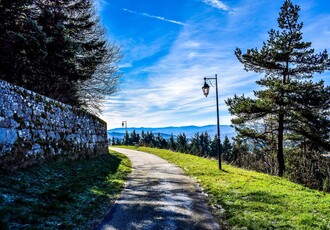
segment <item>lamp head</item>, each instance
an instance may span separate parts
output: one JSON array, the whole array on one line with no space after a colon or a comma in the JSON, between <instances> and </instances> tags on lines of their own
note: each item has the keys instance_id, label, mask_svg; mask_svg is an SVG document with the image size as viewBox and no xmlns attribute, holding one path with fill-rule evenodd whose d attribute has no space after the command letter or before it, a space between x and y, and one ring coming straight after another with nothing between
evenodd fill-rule
<instances>
[{"instance_id":1,"label":"lamp head","mask_svg":"<svg viewBox=\"0 0 330 230\"><path fill-rule=\"evenodd\" d=\"M207 97L209 93L209 90L210 86L206 83L206 79L204 77L204 86L202 88L203 94Z\"/></svg>"}]
</instances>

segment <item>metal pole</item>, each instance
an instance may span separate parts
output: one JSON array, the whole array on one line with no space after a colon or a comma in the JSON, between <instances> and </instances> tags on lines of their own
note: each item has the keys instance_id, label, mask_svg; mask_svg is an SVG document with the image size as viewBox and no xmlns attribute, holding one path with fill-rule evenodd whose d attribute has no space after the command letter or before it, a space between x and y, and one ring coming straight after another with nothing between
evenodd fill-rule
<instances>
[{"instance_id":1,"label":"metal pole","mask_svg":"<svg viewBox=\"0 0 330 230\"><path fill-rule=\"evenodd\" d=\"M127 120L123 121L122 122L122 128L125 124L125 132L126 130L125 137L123 138L128 137L127 123ZM126 138L126 145L128 145L128 139Z\"/></svg>"},{"instance_id":2,"label":"metal pole","mask_svg":"<svg viewBox=\"0 0 330 230\"><path fill-rule=\"evenodd\" d=\"M126 137L129 137L128 136L127 123L127 120L125 120L125 125L126 133ZM126 147L128 144L128 138L127 138L126 143Z\"/></svg>"},{"instance_id":3,"label":"metal pole","mask_svg":"<svg viewBox=\"0 0 330 230\"><path fill-rule=\"evenodd\" d=\"M220 128L219 111L218 94L218 89L217 78L217 74L215 74L216 93L216 98L217 114L217 137L218 153L219 168L220 170L222 169L221 162L221 152L220 135Z\"/></svg>"}]
</instances>

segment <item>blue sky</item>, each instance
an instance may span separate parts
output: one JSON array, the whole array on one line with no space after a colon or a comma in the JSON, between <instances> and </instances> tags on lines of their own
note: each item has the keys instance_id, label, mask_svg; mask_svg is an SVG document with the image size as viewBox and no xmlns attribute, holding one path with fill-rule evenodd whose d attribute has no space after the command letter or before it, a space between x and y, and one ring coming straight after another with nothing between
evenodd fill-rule
<instances>
[{"instance_id":1,"label":"blue sky","mask_svg":"<svg viewBox=\"0 0 330 230\"><path fill-rule=\"evenodd\" d=\"M108 128L120 127L123 120L127 120L129 127L154 127L216 124L215 88L211 88L210 94L206 99L201 90L204 77L212 77L218 73L220 113L220 124L230 124L230 115L226 106L224 100L236 94L252 95L252 90L257 89L256 80L262 78L257 73L244 71L242 64L238 62L234 54L235 47L240 47L244 53L248 48L261 47L263 42L268 39L268 31L272 28L277 29L277 18L283 0L229 0L223 1L213 0L97 0L96 4L110 42L114 42L122 48L123 58L119 64L122 75L119 92L107 99L102 117L108 124ZM294 3L301 6L300 21L304 21L303 40L313 42L312 46L318 53L326 49L330 51L330 0L295 0ZM316 75L314 79L323 79L330 85L330 75L329 71L320 75Z\"/></svg>"}]
</instances>

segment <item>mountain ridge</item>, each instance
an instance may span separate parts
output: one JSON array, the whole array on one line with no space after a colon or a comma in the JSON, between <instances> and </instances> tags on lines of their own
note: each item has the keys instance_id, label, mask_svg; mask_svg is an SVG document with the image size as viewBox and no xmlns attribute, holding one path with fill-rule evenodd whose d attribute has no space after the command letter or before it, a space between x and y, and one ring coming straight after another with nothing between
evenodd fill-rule
<instances>
[{"instance_id":1,"label":"mountain ridge","mask_svg":"<svg viewBox=\"0 0 330 230\"><path fill-rule=\"evenodd\" d=\"M135 131L141 135L142 130L145 132L153 132L156 136L159 132L164 138L168 139L173 133L175 137L181 133L185 133L187 138L191 138L197 133L206 132L213 138L217 132L217 125L213 125L199 126L192 125L188 126L179 126L157 127L128 127L127 129L128 133ZM230 139L236 135L235 129L228 125L220 125L220 137L222 141L226 135ZM122 139L126 132L126 128L115 128L113 129L109 129L108 132L109 138Z\"/></svg>"}]
</instances>

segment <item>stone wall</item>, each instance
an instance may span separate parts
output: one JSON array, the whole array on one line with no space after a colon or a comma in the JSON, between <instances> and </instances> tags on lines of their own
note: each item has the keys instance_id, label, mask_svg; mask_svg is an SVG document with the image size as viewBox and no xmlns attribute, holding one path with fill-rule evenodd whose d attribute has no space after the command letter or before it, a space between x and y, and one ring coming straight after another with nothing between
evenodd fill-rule
<instances>
[{"instance_id":1,"label":"stone wall","mask_svg":"<svg viewBox=\"0 0 330 230\"><path fill-rule=\"evenodd\" d=\"M107 153L107 127L105 122L97 117L83 111L40 95L20 87L15 86L0 80L0 168L9 169L14 169L18 167L25 167L51 158L74 159L81 157L87 157Z\"/></svg>"}]
</instances>

